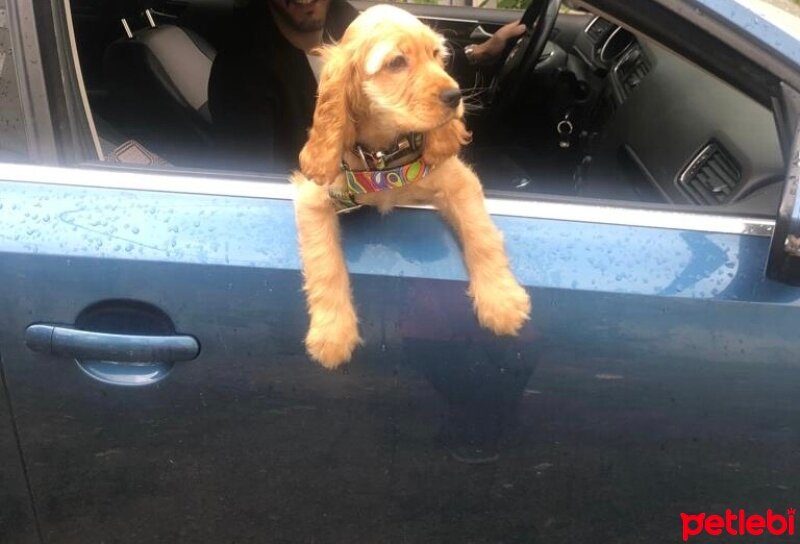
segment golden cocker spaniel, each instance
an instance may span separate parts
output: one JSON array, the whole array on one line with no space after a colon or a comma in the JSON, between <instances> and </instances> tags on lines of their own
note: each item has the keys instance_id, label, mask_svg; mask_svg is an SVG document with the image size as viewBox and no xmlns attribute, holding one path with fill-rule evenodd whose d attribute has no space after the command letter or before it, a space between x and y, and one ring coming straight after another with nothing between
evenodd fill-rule
<instances>
[{"instance_id":1,"label":"golden cocker spaniel","mask_svg":"<svg viewBox=\"0 0 800 544\"><path fill-rule=\"evenodd\" d=\"M460 147L471 140L462 120L464 108L459 87L443 66L448 52L444 38L404 10L386 4L369 8L353 21L338 44L321 50L325 64L320 76L319 94L308 140L300 154L300 170L291 177L297 189L295 207L310 323L305 343L309 355L324 366L332 369L349 360L360 339L345 260L341 247L337 212L361 205L375 206L385 213L397 205L432 203L453 227L461 242L469 278L469 291L480 324L499 335L516 335L529 317L531 304L528 294L511 273L500 233L486 211L481 184L475 173L457 157Z\"/></svg>"}]
</instances>

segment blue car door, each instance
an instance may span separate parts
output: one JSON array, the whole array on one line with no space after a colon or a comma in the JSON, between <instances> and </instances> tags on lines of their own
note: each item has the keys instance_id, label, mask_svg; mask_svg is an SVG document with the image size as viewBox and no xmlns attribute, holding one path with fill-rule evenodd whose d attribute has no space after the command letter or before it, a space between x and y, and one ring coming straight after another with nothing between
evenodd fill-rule
<instances>
[{"instance_id":1,"label":"blue car door","mask_svg":"<svg viewBox=\"0 0 800 544\"><path fill-rule=\"evenodd\" d=\"M672 542L680 530L680 514L727 505L751 509L781 508L792 501L797 474L795 379L799 350L794 334L800 290L764 280L770 221L492 199L489 206L504 233L515 272L534 295L534 319L518 340L497 339L479 329L472 316L458 247L443 223L429 210L401 210L385 219L370 211L344 219L344 237L365 343L344 371L328 372L307 360L301 342L307 324L288 184L107 170L58 169L4 165L0 295L3 362L39 521L45 542L111 541L316 542L527 542L538 537L569 540L622 540L631 531ZM200 354L152 350L164 360L115 362L107 352L77 351L64 331L197 340ZM32 325L50 327L50 344L34 352L25 342Z\"/></svg>"}]
</instances>

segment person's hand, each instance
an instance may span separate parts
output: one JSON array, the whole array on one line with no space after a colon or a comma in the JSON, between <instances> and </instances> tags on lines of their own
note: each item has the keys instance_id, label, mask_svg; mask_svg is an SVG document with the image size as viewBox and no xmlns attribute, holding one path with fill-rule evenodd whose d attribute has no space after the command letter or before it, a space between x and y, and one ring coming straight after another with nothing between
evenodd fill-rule
<instances>
[{"instance_id":1,"label":"person's hand","mask_svg":"<svg viewBox=\"0 0 800 544\"><path fill-rule=\"evenodd\" d=\"M465 52L469 60L474 63L481 64L491 64L498 60L506 47L508 40L517 38L524 34L527 28L518 20L507 24L500 28L489 38L481 44L473 45L465 48Z\"/></svg>"}]
</instances>

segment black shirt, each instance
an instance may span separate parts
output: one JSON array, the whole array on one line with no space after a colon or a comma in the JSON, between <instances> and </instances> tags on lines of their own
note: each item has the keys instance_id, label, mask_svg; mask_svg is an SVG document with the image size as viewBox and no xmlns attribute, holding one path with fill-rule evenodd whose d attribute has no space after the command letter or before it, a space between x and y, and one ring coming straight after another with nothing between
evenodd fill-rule
<instances>
[{"instance_id":1,"label":"black shirt","mask_svg":"<svg viewBox=\"0 0 800 544\"><path fill-rule=\"evenodd\" d=\"M242 11L235 26L237 32L229 45L221 50L213 62L209 84L209 107L213 122L217 148L223 168L281 173L296 168L300 151L306 140L307 130L311 126L316 97L317 83L304 51L293 46L281 33L274 22L266 0L253 0L252 5ZM357 11L344 0L331 0L324 33L327 40L339 40L349 24L357 16Z\"/></svg>"}]
</instances>

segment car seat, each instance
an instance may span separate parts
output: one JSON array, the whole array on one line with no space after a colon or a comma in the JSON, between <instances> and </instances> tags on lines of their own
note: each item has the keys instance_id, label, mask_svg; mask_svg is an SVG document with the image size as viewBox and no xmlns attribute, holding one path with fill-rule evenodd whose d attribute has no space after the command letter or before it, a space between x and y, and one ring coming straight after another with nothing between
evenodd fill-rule
<instances>
[{"instance_id":1,"label":"car seat","mask_svg":"<svg viewBox=\"0 0 800 544\"><path fill-rule=\"evenodd\" d=\"M173 24L157 24L151 11L145 9L143 18L134 15L121 19L124 35L106 48L103 61L103 68L110 99L109 121L123 132L176 165L189 166L205 166L212 150L211 119L208 107L208 81L216 51L206 40L190 30ZM134 21L143 21L143 28L132 30Z\"/></svg>"}]
</instances>

